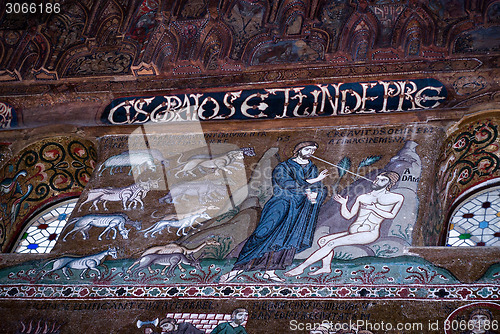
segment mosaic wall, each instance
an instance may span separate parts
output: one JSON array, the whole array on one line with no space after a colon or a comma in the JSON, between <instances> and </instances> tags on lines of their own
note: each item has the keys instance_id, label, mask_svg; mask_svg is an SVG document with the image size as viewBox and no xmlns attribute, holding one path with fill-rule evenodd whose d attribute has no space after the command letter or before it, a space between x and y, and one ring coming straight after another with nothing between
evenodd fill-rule
<instances>
[{"instance_id":1,"label":"mosaic wall","mask_svg":"<svg viewBox=\"0 0 500 334\"><path fill-rule=\"evenodd\" d=\"M465 123L449 134L444 129L473 106L498 102L500 0L338 0L334 1L194 0L82 0L50 1L36 7L37 13L0 13L0 129L24 128L1 133L0 150L0 208L0 244L3 252L14 250L17 237L26 235L21 244L24 250L41 249L39 239L28 237L50 232L47 238L56 243L50 254L0 254L0 333L312 333L317 334L500 333L500 249L491 248L436 247L444 237L446 216L470 190L498 177L498 116ZM41 125L74 124L56 131L99 134L99 145L77 137L50 138L16 151ZM72 212L44 215L31 228L38 233L23 233L27 220L71 196L80 196ZM476 223L478 232L487 231L496 242L498 234L468 207L459 212L459 220ZM489 197L478 199L481 215L495 216L498 204ZM472 232L456 230L455 240L472 240ZM140 127L131 135L110 135L128 133L133 125ZM52 232L52 225L63 226L62 231ZM192 120L202 122L186 131ZM203 134L201 126L214 130Z\"/></svg>"},{"instance_id":2,"label":"mosaic wall","mask_svg":"<svg viewBox=\"0 0 500 334\"><path fill-rule=\"evenodd\" d=\"M187 326L191 333L221 333L220 329L237 328L223 333L356 333L443 333L448 334L473 333L474 328L489 328L486 333L498 333L498 319L500 319L500 304L493 301L476 300L472 302L456 301L400 300L392 303L386 299L351 299L345 298L341 300L300 300L291 297L265 301L252 298L247 299L235 298L206 298L202 300L186 298L173 299L169 298L157 298L146 301L137 297L114 299L101 298L97 300L22 300L3 302L0 307L5 318L18 320L12 323L10 332L0 329L0 333L31 333L37 329L46 329L48 333L100 332L113 333L160 333L160 326L156 325L167 318L173 318L177 320L178 329L185 330ZM233 310L244 309L245 321L233 327L230 320ZM25 318L20 318L18 314L23 314Z\"/></svg>"},{"instance_id":3,"label":"mosaic wall","mask_svg":"<svg viewBox=\"0 0 500 334\"><path fill-rule=\"evenodd\" d=\"M1 186L2 192L0 198L1 215L0 234L0 245L3 251L9 251L15 241L14 239L22 230L24 222L39 210L43 209L50 203L69 196L79 196L91 177L97 159L97 155L92 142L78 137L55 137L41 140L26 147L14 157L5 162L0 172Z\"/></svg>"},{"instance_id":4,"label":"mosaic wall","mask_svg":"<svg viewBox=\"0 0 500 334\"><path fill-rule=\"evenodd\" d=\"M467 196L471 195L470 191L475 189L486 183L494 184L500 175L500 139L498 131L499 120L497 113L492 112L487 119L465 121L449 136L444 145L444 149L439 161L439 176L437 182L437 196L440 212L446 213L453 209L464 200ZM482 209L490 209L493 215L497 214L493 209L496 204ZM463 210L464 218L468 219L469 210ZM441 219L444 225L448 217L442 215Z\"/></svg>"},{"instance_id":5,"label":"mosaic wall","mask_svg":"<svg viewBox=\"0 0 500 334\"><path fill-rule=\"evenodd\" d=\"M25 256L14 261L3 258L0 264L0 307L7 316L9 332L30 333L36 328L49 328L54 333L67 333L76 331L122 333L160 333L163 327L202 333L217 333L230 329L237 333L310 333L314 327L332 333L400 333L458 333L488 323L493 333L497 331L500 265L495 258L474 284L462 281L452 271L412 252L415 236L421 233L426 207L434 182L438 151L445 137L442 128L421 124L395 126L325 127L296 130L213 132L175 130L161 134L143 126L130 135L112 135L100 137L96 168L51 254L36 259Z\"/></svg>"},{"instance_id":6,"label":"mosaic wall","mask_svg":"<svg viewBox=\"0 0 500 334\"><path fill-rule=\"evenodd\" d=\"M379 81L348 83L335 83L323 85L308 85L301 87L294 87L226 92L139 97L125 97L114 100L103 112L101 120L104 124L123 125L151 123L240 119L278 119L292 117L330 116L398 112L431 109L439 107L447 98L447 91L442 83L433 78L399 81Z\"/></svg>"},{"instance_id":7,"label":"mosaic wall","mask_svg":"<svg viewBox=\"0 0 500 334\"><path fill-rule=\"evenodd\" d=\"M0 19L0 128L30 128L57 123L94 126L97 120L104 124L129 124L186 120L198 113L199 120L273 118L322 115L340 115L408 111L441 108L466 108L480 104L498 102L498 69L500 44L495 35L500 29L497 12L500 5L499 0L435 0L421 1L395 0L339 0L332 2L287 0L274 3L262 0L223 0L212 4L207 0L178 0L165 3L155 0L112 0L86 1L66 0L38 6L9 2L10 12L4 11ZM317 100L319 90L332 96ZM59 84L68 78L72 85Z\"/></svg>"},{"instance_id":8,"label":"mosaic wall","mask_svg":"<svg viewBox=\"0 0 500 334\"><path fill-rule=\"evenodd\" d=\"M363 129L324 129L311 132L310 138L303 138L303 134L295 131L246 132L177 135L154 135L108 136L101 139L102 157L95 176L82 196L65 235L56 248L62 251L78 251L90 243L100 245L110 230L98 232L92 225L105 227L111 223L118 230L107 236L113 238L115 246L122 248L129 255L144 251L144 245L158 240L181 241L185 244L197 244L215 235L217 240L204 251L214 254L215 258L236 258L245 242L257 228L261 216L268 214L270 220L289 221L288 231L304 226L299 233L288 241L298 251L291 257L305 259L319 247L318 239L347 231L353 217L370 215L371 211L358 213L367 205L358 196L371 193L375 179L388 197L383 218L376 222L370 217L371 228L366 227L369 231L376 229L378 234L359 242L360 246L348 246L357 242L349 242L336 252L335 258L351 259L363 256L385 257L403 254L403 249L412 244L412 231L417 220L419 204L418 194L420 181L433 175L422 175L422 170L432 168L432 164L423 165L420 152L434 149L442 132L439 128L419 126L381 128L367 127ZM315 155L306 159L305 170L295 168L297 152L296 144L314 147ZM281 207L281 202L288 202L293 194L298 195L294 211L289 213ZM302 179L287 179L288 175L295 175L303 172ZM427 139L420 144L416 139L420 136ZM278 207L266 208L268 202ZM289 190L292 185L298 188Z\"/></svg>"}]
</instances>

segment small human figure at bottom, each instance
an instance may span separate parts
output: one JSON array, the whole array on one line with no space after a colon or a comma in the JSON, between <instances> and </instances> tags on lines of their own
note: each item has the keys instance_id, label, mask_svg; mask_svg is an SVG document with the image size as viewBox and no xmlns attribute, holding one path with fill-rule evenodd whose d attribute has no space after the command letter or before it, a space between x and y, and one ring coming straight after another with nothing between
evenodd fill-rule
<instances>
[{"instance_id":1,"label":"small human figure at bottom","mask_svg":"<svg viewBox=\"0 0 500 334\"><path fill-rule=\"evenodd\" d=\"M221 323L216 327L212 330L211 334L248 334L243 326L241 326L246 320L248 316L248 311L243 308L236 308L232 313L230 322Z\"/></svg>"},{"instance_id":2,"label":"small human figure at bottom","mask_svg":"<svg viewBox=\"0 0 500 334\"><path fill-rule=\"evenodd\" d=\"M177 323L176 319L170 318L166 318L160 321L159 326L161 328L161 332L156 332L152 330L154 329L148 328L145 329L145 334L205 334L205 332L197 328L192 324L188 322Z\"/></svg>"},{"instance_id":3,"label":"small human figure at bottom","mask_svg":"<svg viewBox=\"0 0 500 334\"><path fill-rule=\"evenodd\" d=\"M464 332L461 332L461 334L497 334L497 332L490 330L495 326L492 326L493 317L492 313L488 309L482 308L478 308L473 311L470 315L467 324L470 329Z\"/></svg>"}]
</instances>

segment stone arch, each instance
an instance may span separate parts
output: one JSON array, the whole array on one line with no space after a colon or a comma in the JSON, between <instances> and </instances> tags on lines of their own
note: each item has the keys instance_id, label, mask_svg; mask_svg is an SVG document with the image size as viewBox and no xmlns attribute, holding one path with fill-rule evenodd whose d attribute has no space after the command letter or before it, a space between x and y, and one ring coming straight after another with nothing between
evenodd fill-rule
<instances>
[{"instance_id":1,"label":"stone arch","mask_svg":"<svg viewBox=\"0 0 500 334\"><path fill-rule=\"evenodd\" d=\"M340 43L342 49L347 51L351 56L353 60L358 61L368 59L368 53L374 46L379 33L379 27L378 22L374 14L368 11L358 11L353 14L344 27L342 35L343 37Z\"/></svg>"},{"instance_id":2,"label":"stone arch","mask_svg":"<svg viewBox=\"0 0 500 334\"><path fill-rule=\"evenodd\" d=\"M61 60L57 68L57 71L61 77L72 77L91 74L96 75L128 74L136 53L135 45L124 40L119 47L98 47L90 50L86 45L79 45L69 49L61 56Z\"/></svg>"},{"instance_id":3,"label":"stone arch","mask_svg":"<svg viewBox=\"0 0 500 334\"><path fill-rule=\"evenodd\" d=\"M406 34L402 45L405 51L405 56L409 57L413 57L421 55L422 42L423 32L420 25L416 19L413 19L408 22Z\"/></svg>"},{"instance_id":4,"label":"stone arch","mask_svg":"<svg viewBox=\"0 0 500 334\"><path fill-rule=\"evenodd\" d=\"M351 33L351 41L348 46L347 51L348 49L353 60L364 60L368 59L368 51L373 47L375 38L373 32L370 28L369 24L364 20L360 20Z\"/></svg>"},{"instance_id":5,"label":"stone arch","mask_svg":"<svg viewBox=\"0 0 500 334\"><path fill-rule=\"evenodd\" d=\"M283 34L290 35L297 35L301 33L303 23L306 18L307 12L307 5L308 5L305 1L297 0L287 0L282 3L277 14L275 22Z\"/></svg>"},{"instance_id":6,"label":"stone arch","mask_svg":"<svg viewBox=\"0 0 500 334\"><path fill-rule=\"evenodd\" d=\"M467 32L472 31L476 28L476 24L475 24L474 20L470 19L458 23L450 29L447 37L449 50L450 54L455 53L461 53L463 48L467 49L469 43L468 39Z\"/></svg>"},{"instance_id":7,"label":"stone arch","mask_svg":"<svg viewBox=\"0 0 500 334\"><path fill-rule=\"evenodd\" d=\"M229 37L231 35L227 28L222 25L217 25L210 30L206 36L201 46L199 53L197 57L194 57L200 59L204 67L209 70L213 70L218 67L216 63L220 59L224 57L228 54L231 47L232 41Z\"/></svg>"},{"instance_id":8,"label":"stone arch","mask_svg":"<svg viewBox=\"0 0 500 334\"><path fill-rule=\"evenodd\" d=\"M176 35L171 32L167 30L163 30L160 36L158 41L155 46L154 51L151 55L151 61L156 65L160 72L166 72L174 61L177 59L179 48L179 41Z\"/></svg>"},{"instance_id":9,"label":"stone arch","mask_svg":"<svg viewBox=\"0 0 500 334\"><path fill-rule=\"evenodd\" d=\"M421 55L422 47L427 46L432 44L435 38L435 26L430 16L420 7L415 8L407 8L400 16L395 26L392 41L392 47L395 48L401 47L404 51L405 56L409 56L409 57Z\"/></svg>"},{"instance_id":10,"label":"stone arch","mask_svg":"<svg viewBox=\"0 0 500 334\"><path fill-rule=\"evenodd\" d=\"M50 253L58 240L60 235L63 231L73 212L79 197L78 195L69 195L67 196L62 196L56 200L52 201L39 212L31 216L26 222L17 239L13 244L11 248L11 253L36 254Z\"/></svg>"},{"instance_id":11,"label":"stone arch","mask_svg":"<svg viewBox=\"0 0 500 334\"><path fill-rule=\"evenodd\" d=\"M406 8L400 15L393 30L394 34L392 38L392 45L395 49L400 46L405 47L406 51L406 46L409 40L415 39L417 34L421 44L427 45L432 44L435 38L435 26L429 14L420 7L414 8Z\"/></svg>"},{"instance_id":12,"label":"stone arch","mask_svg":"<svg viewBox=\"0 0 500 334\"><path fill-rule=\"evenodd\" d=\"M498 110L493 111L486 111L477 113L463 119L454 126L448 130L447 137L443 145L437 165L437 179L435 191L434 211L439 214L440 219L439 224L441 232L440 240L443 241L443 233L447 230L448 220L453 210L469 192L494 179L500 178L500 119Z\"/></svg>"},{"instance_id":13,"label":"stone arch","mask_svg":"<svg viewBox=\"0 0 500 334\"><path fill-rule=\"evenodd\" d=\"M440 244L447 246L498 246L500 238L500 232L494 233L500 225L499 215L500 210L497 199L500 195L500 177L496 177L482 182L464 191L452 204L446 217Z\"/></svg>"},{"instance_id":14,"label":"stone arch","mask_svg":"<svg viewBox=\"0 0 500 334\"><path fill-rule=\"evenodd\" d=\"M2 252L9 252L26 224L32 216L50 206L56 201L69 197L79 196L90 179L93 173L97 159L97 155L94 142L87 139L74 136L55 136L42 139L29 143L10 159L6 161L0 171L0 177L4 189L0 196L0 204L7 209L1 212L2 217L0 227L0 245Z\"/></svg>"},{"instance_id":15,"label":"stone arch","mask_svg":"<svg viewBox=\"0 0 500 334\"><path fill-rule=\"evenodd\" d=\"M120 21L118 16L112 16L108 17L102 21L102 22L99 26L98 31L96 35L96 40L98 45L109 45L114 44L114 37L118 34L119 28L119 23Z\"/></svg>"},{"instance_id":16,"label":"stone arch","mask_svg":"<svg viewBox=\"0 0 500 334\"><path fill-rule=\"evenodd\" d=\"M264 0L257 1L241 0L234 0L232 1L222 2L220 6L220 13L221 20L231 31L232 40L229 58L236 60L246 58L246 56L255 45L253 42L262 35L263 28L267 21L271 10L269 2Z\"/></svg>"},{"instance_id":17,"label":"stone arch","mask_svg":"<svg viewBox=\"0 0 500 334\"><path fill-rule=\"evenodd\" d=\"M18 55L12 63L10 67L14 70L18 72L23 79L31 78L33 74L32 72L39 69L44 66L49 56L50 49L50 45L45 36L38 32L33 35L26 36L25 40L21 42L17 50Z\"/></svg>"},{"instance_id":18,"label":"stone arch","mask_svg":"<svg viewBox=\"0 0 500 334\"><path fill-rule=\"evenodd\" d=\"M114 17L118 20L117 27L117 32L125 18L124 9L114 0L110 1L101 1L94 3L91 9L91 13L86 27L84 33L85 36L91 37L98 36L102 31L103 24L110 18Z\"/></svg>"},{"instance_id":19,"label":"stone arch","mask_svg":"<svg viewBox=\"0 0 500 334\"><path fill-rule=\"evenodd\" d=\"M488 3L484 11L484 17L483 19L485 26L495 25L499 23L500 23L500 15L494 15L494 13L498 13L500 10L500 1L496 0L497 1L492 1Z\"/></svg>"},{"instance_id":20,"label":"stone arch","mask_svg":"<svg viewBox=\"0 0 500 334\"><path fill-rule=\"evenodd\" d=\"M82 34L88 14L85 8L77 2L74 2L70 12L61 13L51 16L49 21L46 24L42 32L50 42L52 46L51 55L48 62L45 66L48 70L52 70L56 67L61 54L66 48L77 45L82 44Z\"/></svg>"}]
</instances>

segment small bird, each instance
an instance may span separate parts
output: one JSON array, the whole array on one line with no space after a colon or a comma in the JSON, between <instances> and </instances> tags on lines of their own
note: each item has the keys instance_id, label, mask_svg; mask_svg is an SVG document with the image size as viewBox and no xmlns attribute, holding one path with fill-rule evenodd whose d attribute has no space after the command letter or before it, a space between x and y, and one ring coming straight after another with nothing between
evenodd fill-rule
<instances>
[{"instance_id":1,"label":"small bird","mask_svg":"<svg viewBox=\"0 0 500 334\"><path fill-rule=\"evenodd\" d=\"M18 182L16 182L18 177L22 176L26 176L27 172L23 170L15 174L14 178L7 178L1 181L0 184L0 189L2 193L7 194L13 190L15 187L15 193L21 193L22 195L22 191L20 186Z\"/></svg>"}]
</instances>

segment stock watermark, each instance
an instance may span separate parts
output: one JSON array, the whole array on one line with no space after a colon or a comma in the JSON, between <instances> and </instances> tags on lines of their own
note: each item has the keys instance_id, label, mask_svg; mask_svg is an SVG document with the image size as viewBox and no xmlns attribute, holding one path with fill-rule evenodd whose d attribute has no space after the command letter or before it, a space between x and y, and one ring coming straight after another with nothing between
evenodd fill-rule
<instances>
[{"instance_id":1,"label":"stock watermark","mask_svg":"<svg viewBox=\"0 0 500 334\"><path fill-rule=\"evenodd\" d=\"M347 322L335 322L324 320L322 322L318 323L299 322L296 320L291 320L289 324L290 331L311 331L321 327L329 329L331 331L347 331L345 330L356 331L362 329L370 331L380 331L401 330L419 332L421 333L426 328L426 324L419 322L400 322L396 323L380 321L358 320L350 320Z\"/></svg>"},{"instance_id":2,"label":"stock watermark","mask_svg":"<svg viewBox=\"0 0 500 334\"><path fill-rule=\"evenodd\" d=\"M362 330L376 332L397 331L401 331L417 333L439 332L452 330L455 331L477 330L494 331L498 330L500 326L498 320L479 322L468 320L451 320L430 320L426 322L391 322L363 320L350 320L347 322L333 322L328 320L324 320L320 322L300 322L292 319L289 323L289 329L292 331L305 331L309 332L320 328L324 328L334 332L343 331L351 331L355 332Z\"/></svg>"}]
</instances>

